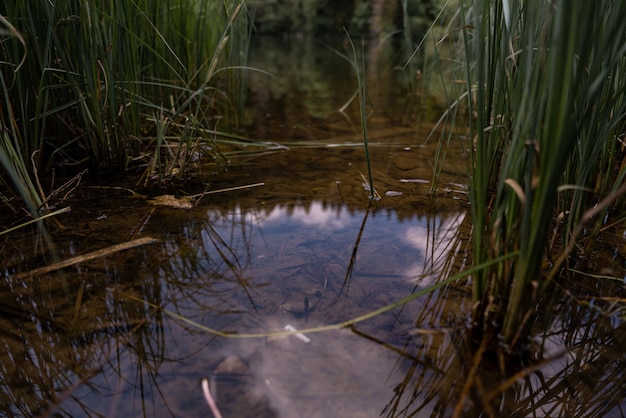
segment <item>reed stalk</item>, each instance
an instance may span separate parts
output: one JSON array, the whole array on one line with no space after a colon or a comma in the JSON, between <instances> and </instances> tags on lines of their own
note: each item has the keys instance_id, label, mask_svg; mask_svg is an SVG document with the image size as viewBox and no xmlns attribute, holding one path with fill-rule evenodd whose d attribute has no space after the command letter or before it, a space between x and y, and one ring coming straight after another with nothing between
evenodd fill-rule
<instances>
[{"instance_id":1,"label":"reed stalk","mask_svg":"<svg viewBox=\"0 0 626 418\"><path fill-rule=\"evenodd\" d=\"M144 155L166 154L161 149L153 150L157 143L150 120L153 114L163 114L165 134L173 142L184 142L190 138L197 142L212 140L193 129L181 132L178 127L182 125L215 129L214 116L230 106L221 87L228 85L226 67L237 63L240 55L235 48L242 48L249 33L248 25L238 26L237 21L246 19L244 1L204 2L193 0L178 0L163 2L152 0L119 1L70 0L61 2L8 0L0 5L0 69L2 73L3 103L0 119L19 153L5 154L16 161L3 162L4 176L16 177L14 166L21 166L31 179L35 169L42 173L51 169L79 165L99 171L119 171ZM32 192L25 182L22 195ZM195 144L183 148L191 152Z\"/></svg>"},{"instance_id":2,"label":"reed stalk","mask_svg":"<svg viewBox=\"0 0 626 418\"><path fill-rule=\"evenodd\" d=\"M370 193L369 197L373 200L381 200L374 186L372 170L369 149L369 142L367 126L367 91L365 73L365 59L364 42L362 42L360 61L353 42L345 28L344 29L352 51L352 59L344 54L338 54L348 61L354 68L357 80L357 94L359 105L359 112L361 124L361 129L367 169L367 181Z\"/></svg>"},{"instance_id":3,"label":"reed stalk","mask_svg":"<svg viewBox=\"0 0 626 418\"><path fill-rule=\"evenodd\" d=\"M477 308L474 314L476 328L498 336L509 352L516 349L528 337L532 321L538 316L543 297L557 271L550 272L549 255L573 248L567 245L576 226L589 219L583 215L605 196L617 190L624 177L624 154L617 152L624 134L626 79L623 74L626 63L626 30L620 17L626 15L626 3L622 1L590 2L584 0L527 2L519 0L472 0L461 2L463 41L466 53L467 103L470 116L470 197L473 222L474 258L476 265L518 250L519 255L498 266L480 272L474 276L473 295ZM551 248L549 244L556 230L560 246ZM605 202L607 208L614 202Z\"/></svg>"}]
</instances>

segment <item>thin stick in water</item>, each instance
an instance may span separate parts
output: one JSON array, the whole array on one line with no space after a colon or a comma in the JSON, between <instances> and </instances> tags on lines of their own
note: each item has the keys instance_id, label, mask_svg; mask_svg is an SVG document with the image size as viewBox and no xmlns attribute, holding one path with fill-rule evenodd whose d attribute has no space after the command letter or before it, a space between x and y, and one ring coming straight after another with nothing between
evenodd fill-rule
<instances>
[{"instance_id":1,"label":"thin stick in water","mask_svg":"<svg viewBox=\"0 0 626 418\"><path fill-rule=\"evenodd\" d=\"M209 387L209 383L207 378L203 378L202 381L202 387L205 398L211 410L211 411L215 418L222 418L222 416L210 392Z\"/></svg>"},{"instance_id":2,"label":"thin stick in water","mask_svg":"<svg viewBox=\"0 0 626 418\"><path fill-rule=\"evenodd\" d=\"M76 264L94 259L103 257L117 252L136 247L157 242L157 239L150 237L144 237L127 242L100 249L87 254L81 255L56 263L26 272L20 273L14 276L16 278L21 279L38 276Z\"/></svg>"}]
</instances>

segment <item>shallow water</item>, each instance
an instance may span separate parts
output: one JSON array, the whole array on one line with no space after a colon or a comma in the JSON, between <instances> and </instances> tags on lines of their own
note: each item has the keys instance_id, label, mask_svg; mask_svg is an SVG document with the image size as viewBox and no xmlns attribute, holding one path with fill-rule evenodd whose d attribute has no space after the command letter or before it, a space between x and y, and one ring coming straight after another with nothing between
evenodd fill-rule
<instances>
[{"instance_id":1,"label":"shallow water","mask_svg":"<svg viewBox=\"0 0 626 418\"><path fill-rule=\"evenodd\" d=\"M384 306L432 283L465 214L461 186L441 203L430 198L428 183L398 181L402 178L416 179L414 169L397 170L393 158L411 152L403 145L399 149L389 146L375 159L391 173L379 187L389 182L400 195L371 202L354 167L361 157L359 149L343 148L287 151L258 158L219 177L219 182L244 185L246 179L263 180L265 186L203 198L192 210L160 207L115 191L104 197L100 189L84 189L80 204L76 202L69 231L54 240L63 251L80 253L127 240L141 224L141 236L156 237L159 242L38 278L15 293L32 299L32 307L44 317L49 312L46 331L41 318L28 323L34 327L27 335L19 334L35 351L44 347L51 357L30 364L63 379L45 397L61 396L59 411L72 416L100 414L107 416L196 416L208 412L200 387L201 379L208 378L224 416L378 416L394 396L394 389L406 373L398 361L408 356L402 347L422 339L410 334L429 297L360 323L354 328L307 334L309 343L292 336L239 339L221 338L134 300L145 300L209 328L242 334L284 330L287 325L300 329L342 322ZM236 360L245 366L232 373L217 373L225 359ZM33 384L33 393L51 389L46 383ZM53 283L54 295L46 295L45 282ZM315 179L307 180L311 166L317 167ZM435 215L431 208L446 203ZM447 309L459 309L460 299ZM69 286L67 296L61 289Z\"/></svg>"},{"instance_id":2,"label":"shallow water","mask_svg":"<svg viewBox=\"0 0 626 418\"><path fill-rule=\"evenodd\" d=\"M289 326L301 330L342 323L393 303L461 270L466 265L469 223L464 182L465 154L458 141L447 147L448 161L433 189L433 162L438 151L436 141L426 141L433 124L402 124L402 111L412 107L396 93L407 87L401 83L377 90L389 92L371 110L369 123L375 187L382 199L371 200L362 175L367 173L354 108L342 114L336 110L349 98L354 87L348 65L317 43L298 46L265 43L252 49L250 65L274 72L275 78L250 73L243 134L271 143L261 152L253 146L224 149L230 161L225 172L213 164L199 164L190 181L149 189L150 197L196 195L191 209L155 205L101 180L79 188L68 202L73 211L48 227L56 253L41 250L48 247L37 231L3 242L0 408L9 416L211 416L200 382L206 379L223 417L347 417L450 416L472 362L461 341L470 298L465 280L349 326L298 335L273 335ZM497 393L490 403L481 404L489 391L504 383L485 369L471 397L475 404L465 410L467 416L487 416L494 403L505 416L621 416L624 395L621 370L626 339L620 316L600 314L579 303L561 304L543 359L520 359L519 383ZM44 265L141 237L153 237L159 241L34 277L16 275ZM259 183L264 185L205 195L201 192ZM379 66L380 79L387 83L394 66ZM585 325L572 330L567 319L574 317Z\"/></svg>"}]
</instances>

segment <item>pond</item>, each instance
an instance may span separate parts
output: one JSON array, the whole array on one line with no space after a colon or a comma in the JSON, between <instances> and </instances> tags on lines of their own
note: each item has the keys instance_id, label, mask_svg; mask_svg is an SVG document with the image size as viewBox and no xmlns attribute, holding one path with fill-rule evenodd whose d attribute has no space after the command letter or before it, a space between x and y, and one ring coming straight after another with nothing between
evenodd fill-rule
<instances>
[{"instance_id":1,"label":"pond","mask_svg":"<svg viewBox=\"0 0 626 418\"><path fill-rule=\"evenodd\" d=\"M91 179L68 198L72 213L59 216L46 237L35 230L3 244L0 375L0 406L6 416L212 416L202 388L206 385L223 417L352 417L451 416L466 381L473 355L462 344L465 322L471 309L467 280L421 295L422 290L468 267L469 229L464 151L460 141L452 141L443 151L431 137L437 100L412 94L414 86L406 72L398 71L392 50L369 56L372 105L368 122L375 187L381 199L370 199L359 121L354 104L339 112L357 87L349 64L326 46L314 41L261 39L250 50L249 65L274 74L249 73L241 133L259 142L225 148L227 169L199 161L193 177L177 184L151 186L147 198L131 192L138 180ZM512 381L490 381L491 371L481 371L483 385L472 388L475 404L464 409L465 416L489 416L493 404L475 399L497 399L504 416L622 416L624 396L622 371L626 335L619 317L602 314L575 303L563 307L541 358L521 360L519 375ZM33 269L103 249L111 251L58 269L37 272ZM591 325L570 330L568 315ZM138 246L115 252L111 246L132 241ZM437 154L447 152L446 166L435 166ZM390 305L410 295L417 295L410 302Z\"/></svg>"}]
</instances>

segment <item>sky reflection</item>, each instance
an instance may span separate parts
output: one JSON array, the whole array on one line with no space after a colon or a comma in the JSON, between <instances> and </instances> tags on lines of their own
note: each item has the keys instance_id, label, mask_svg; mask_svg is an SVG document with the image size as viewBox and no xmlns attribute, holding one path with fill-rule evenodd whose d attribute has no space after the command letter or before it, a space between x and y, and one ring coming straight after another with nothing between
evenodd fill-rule
<instances>
[{"instance_id":1,"label":"sky reflection","mask_svg":"<svg viewBox=\"0 0 626 418\"><path fill-rule=\"evenodd\" d=\"M446 257L450 244L464 215L460 213L416 216L401 220L389 210L353 210L344 205L329 205L316 200L304 205L277 205L269 209L250 210L239 207L229 213L208 210L205 215L209 222L188 228L191 235L202 236L202 245L194 252L182 251L170 262L178 266L188 266L196 270L195 277L205 277L210 270L220 277L221 286L211 288L205 286L195 294L196 305L184 302L186 316L200 318L203 326L242 333L253 333L283 330L287 324L301 329L341 322L399 299L414 290L421 277L420 287L437 279L429 274L433 265ZM222 339L207 354L204 376L209 377L218 402L229 416L243 416L242 405L260 416L377 416L394 395L393 389L403 378L403 368L397 368L398 352L393 347L401 341L411 341L411 336L398 337L414 323L416 307L410 307L372 320L360 328L374 339L381 338L378 344L347 329L309 334L310 342L306 343L294 337L261 338L240 340ZM234 359L246 368L232 373L217 373L223 363ZM215 303L230 306L210 316L200 314ZM195 260L190 262L180 258L191 254Z\"/></svg>"}]
</instances>

